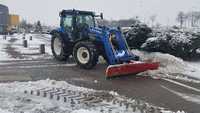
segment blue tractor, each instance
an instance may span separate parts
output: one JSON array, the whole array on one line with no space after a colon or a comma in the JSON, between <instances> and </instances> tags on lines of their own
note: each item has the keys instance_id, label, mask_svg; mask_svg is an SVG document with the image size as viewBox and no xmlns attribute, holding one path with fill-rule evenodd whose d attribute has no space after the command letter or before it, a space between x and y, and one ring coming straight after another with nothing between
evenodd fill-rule
<instances>
[{"instance_id":1,"label":"blue tractor","mask_svg":"<svg viewBox=\"0 0 200 113\"><path fill-rule=\"evenodd\" d=\"M99 26L95 18L100 16L103 20L103 14L97 15L93 12L76 10L72 10L62 10L60 13L60 28L56 29L51 32L52 37L51 44L52 52L55 58L60 61L67 60L71 54L79 67L86 69L92 69L98 62L99 56L103 56L109 65L106 71L106 76L109 77L128 74L133 74L149 70L158 69L158 63L147 62L143 62L139 61L139 57L135 55L130 51L126 41L123 36L120 29L115 29L109 28L105 26Z\"/></svg>"}]
</instances>

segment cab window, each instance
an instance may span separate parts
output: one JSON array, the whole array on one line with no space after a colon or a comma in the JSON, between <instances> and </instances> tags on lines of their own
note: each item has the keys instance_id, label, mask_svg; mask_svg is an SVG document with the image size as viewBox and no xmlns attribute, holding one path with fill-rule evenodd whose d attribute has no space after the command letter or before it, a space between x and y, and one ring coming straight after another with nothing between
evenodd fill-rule
<instances>
[{"instance_id":1,"label":"cab window","mask_svg":"<svg viewBox=\"0 0 200 113\"><path fill-rule=\"evenodd\" d=\"M91 15L78 15L76 19L77 25L80 24L86 24L91 27L94 27L95 26L94 17Z\"/></svg>"},{"instance_id":2,"label":"cab window","mask_svg":"<svg viewBox=\"0 0 200 113\"><path fill-rule=\"evenodd\" d=\"M67 16L63 17L63 26L66 30L67 29L71 30L72 28L72 24L73 16L71 15L65 15Z\"/></svg>"}]
</instances>

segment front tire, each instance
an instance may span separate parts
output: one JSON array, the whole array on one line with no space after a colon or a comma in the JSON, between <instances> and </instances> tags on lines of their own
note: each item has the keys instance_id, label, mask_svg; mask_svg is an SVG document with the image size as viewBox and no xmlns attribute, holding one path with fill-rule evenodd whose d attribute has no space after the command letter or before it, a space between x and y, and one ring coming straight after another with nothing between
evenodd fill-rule
<instances>
[{"instance_id":1,"label":"front tire","mask_svg":"<svg viewBox=\"0 0 200 113\"><path fill-rule=\"evenodd\" d=\"M58 33L54 33L52 36L51 45L52 53L56 60L61 61L66 61L67 60L69 56L67 54L66 56L65 49L65 43L64 42Z\"/></svg>"},{"instance_id":2,"label":"front tire","mask_svg":"<svg viewBox=\"0 0 200 113\"><path fill-rule=\"evenodd\" d=\"M82 68L87 69L91 69L97 64L98 60L98 53L95 45L91 42L80 41L82 42L78 42L74 47L73 52L73 56L77 64Z\"/></svg>"}]
</instances>

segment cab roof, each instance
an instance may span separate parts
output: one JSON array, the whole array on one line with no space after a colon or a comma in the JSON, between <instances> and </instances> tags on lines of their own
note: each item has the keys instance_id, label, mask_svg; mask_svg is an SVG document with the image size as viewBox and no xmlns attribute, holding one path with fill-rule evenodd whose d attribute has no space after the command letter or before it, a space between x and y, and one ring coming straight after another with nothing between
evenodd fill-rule
<instances>
[{"instance_id":1,"label":"cab roof","mask_svg":"<svg viewBox=\"0 0 200 113\"><path fill-rule=\"evenodd\" d=\"M60 15L73 14L80 14L80 15L82 14L85 15L83 14L87 15L91 15L95 16L95 13L91 11L84 11L72 9L73 10L62 10L60 13Z\"/></svg>"}]
</instances>

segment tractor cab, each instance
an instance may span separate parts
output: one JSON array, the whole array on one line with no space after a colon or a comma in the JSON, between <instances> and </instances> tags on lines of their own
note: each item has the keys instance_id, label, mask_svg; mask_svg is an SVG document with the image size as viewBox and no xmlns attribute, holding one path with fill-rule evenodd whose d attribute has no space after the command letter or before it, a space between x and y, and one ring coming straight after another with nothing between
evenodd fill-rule
<instances>
[{"instance_id":1,"label":"tractor cab","mask_svg":"<svg viewBox=\"0 0 200 113\"><path fill-rule=\"evenodd\" d=\"M80 35L88 34L87 33L88 28L97 26L97 21L96 23L95 17L97 17L94 12L87 11L71 10L64 10L60 12L60 28L61 28L63 32L67 32L69 36L68 37L73 40L77 40L78 39L81 37ZM101 17L103 18L103 16L101 13Z\"/></svg>"}]
</instances>

